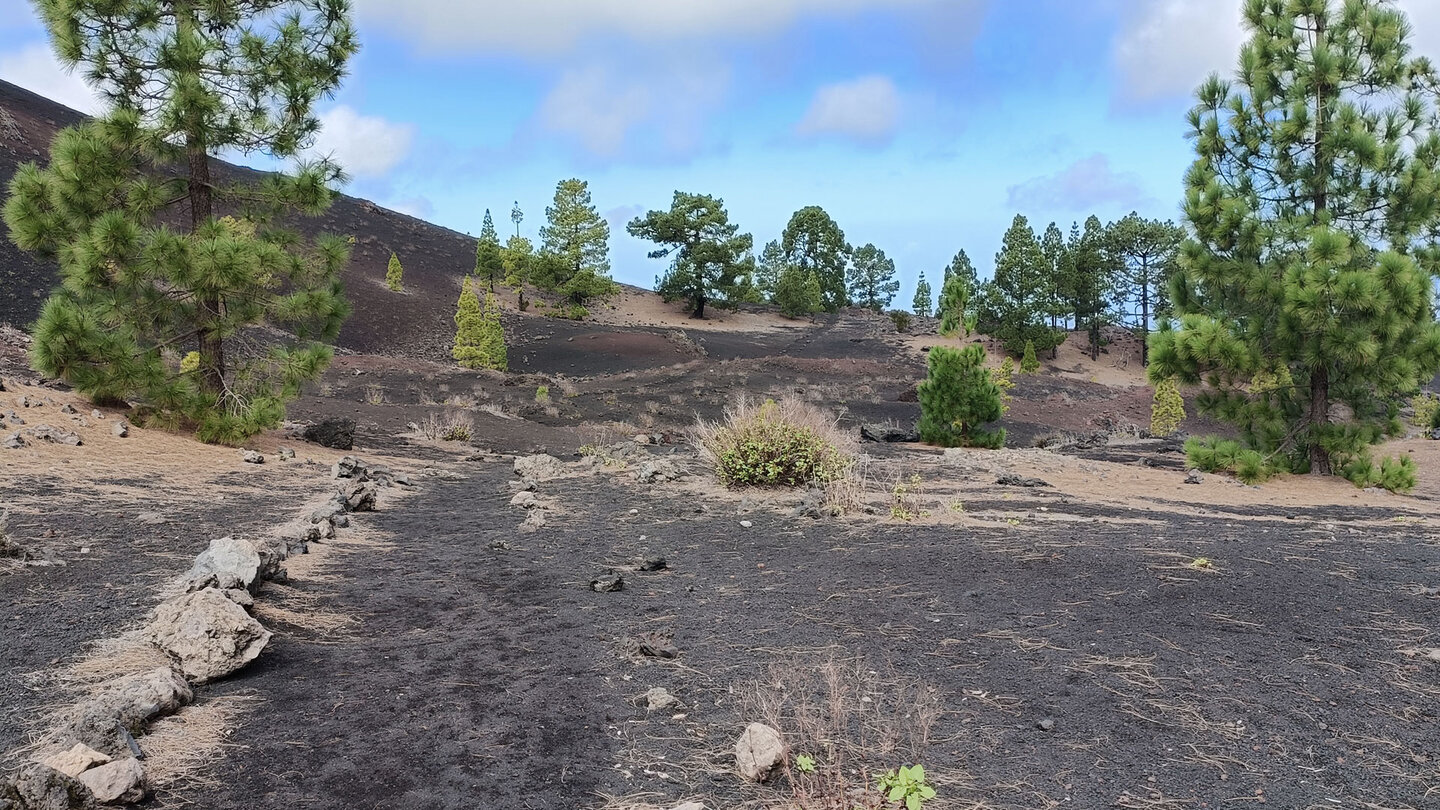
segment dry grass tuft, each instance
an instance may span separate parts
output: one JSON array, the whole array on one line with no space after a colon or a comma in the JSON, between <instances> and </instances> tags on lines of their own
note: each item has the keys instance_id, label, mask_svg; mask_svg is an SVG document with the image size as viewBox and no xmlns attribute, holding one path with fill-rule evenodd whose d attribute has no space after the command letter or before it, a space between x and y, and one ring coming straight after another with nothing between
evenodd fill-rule
<instances>
[{"instance_id":1,"label":"dry grass tuft","mask_svg":"<svg viewBox=\"0 0 1440 810\"><path fill-rule=\"evenodd\" d=\"M702 460L714 468L724 483L732 485L801 485L811 483L824 484L840 478L853 463L859 442L847 431L840 428L834 415L793 396L761 400L742 395L727 410L721 420L712 423L701 418L691 430L692 443L698 447Z\"/></svg>"},{"instance_id":2,"label":"dry grass tuft","mask_svg":"<svg viewBox=\"0 0 1440 810\"><path fill-rule=\"evenodd\" d=\"M420 425L422 434L428 439L451 442L468 442L474 434L474 420L470 414L460 410L449 409L442 412L431 412Z\"/></svg>"},{"instance_id":3,"label":"dry grass tuft","mask_svg":"<svg viewBox=\"0 0 1440 810\"><path fill-rule=\"evenodd\" d=\"M295 629L328 635L339 633L359 623L353 616L323 609L319 605L322 595L306 592L290 585L267 584L264 598L257 601L253 609L253 615L265 625L282 624Z\"/></svg>"},{"instance_id":4,"label":"dry grass tuft","mask_svg":"<svg viewBox=\"0 0 1440 810\"><path fill-rule=\"evenodd\" d=\"M180 713L158 720L139 741L146 754L145 771L154 789L161 794L176 793L184 784L215 784L211 769L223 760L223 750L231 745L227 741L244 716L263 699L253 695L224 696L185 708Z\"/></svg>"},{"instance_id":5,"label":"dry grass tuft","mask_svg":"<svg viewBox=\"0 0 1440 810\"><path fill-rule=\"evenodd\" d=\"M92 643L84 656L57 675L57 679L63 685L83 691L91 691L114 679L144 673L170 665L171 661L169 655L145 638L140 631L131 631L114 638L102 639Z\"/></svg>"}]
</instances>

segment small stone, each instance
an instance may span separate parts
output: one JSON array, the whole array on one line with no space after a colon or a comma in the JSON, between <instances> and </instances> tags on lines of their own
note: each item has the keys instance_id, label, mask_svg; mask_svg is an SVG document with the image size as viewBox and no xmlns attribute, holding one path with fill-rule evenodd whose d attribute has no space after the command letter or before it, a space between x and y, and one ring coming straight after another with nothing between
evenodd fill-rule
<instances>
[{"instance_id":1,"label":"small stone","mask_svg":"<svg viewBox=\"0 0 1440 810\"><path fill-rule=\"evenodd\" d=\"M738 769L742 777L756 783L765 781L786 758L787 748L779 731L763 723L751 723L740 736L735 745L735 753Z\"/></svg>"},{"instance_id":2,"label":"small stone","mask_svg":"<svg viewBox=\"0 0 1440 810\"><path fill-rule=\"evenodd\" d=\"M60 410L61 414L72 415L79 413L70 403L66 403L61 406Z\"/></svg>"},{"instance_id":3,"label":"small stone","mask_svg":"<svg viewBox=\"0 0 1440 810\"><path fill-rule=\"evenodd\" d=\"M97 409L92 409L91 414L91 418L98 420L103 420L104 416L102 412Z\"/></svg>"},{"instance_id":4,"label":"small stone","mask_svg":"<svg viewBox=\"0 0 1440 810\"><path fill-rule=\"evenodd\" d=\"M753 527L753 522L748 520L743 520L738 524L743 528L748 529Z\"/></svg>"},{"instance_id":5,"label":"small stone","mask_svg":"<svg viewBox=\"0 0 1440 810\"><path fill-rule=\"evenodd\" d=\"M118 438L127 438L129 431L129 427L127 423L123 421L115 423L112 427L112 434Z\"/></svg>"},{"instance_id":6,"label":"small stone","mask_svg":"<svg viewBox=\"0 0 1440 810\"><path fill-rule=\"evenodd\" d=\"M687 801L670 809L673 810L706 810L705 805L700 802L694 801Z\"/></svg>"},{"instance_id":7,"label":"small stone","mask_svg":"<svg viewBox=\"0 0 1440 810\"><path fill-rule=\"evenodd\" d=\"M1187 471L1184 481L1185 484L1196 485L1203 483L1203 474L1197 469L1191 469Z\"/></svg>"},{"instance_id":8,"label":"small stone","mask_svg":"<svg viewBox=\"0 0 1440 810\"><path fill-rule=\"evenodd\" d=\"M286 447L279 447L278 452L279 458L283 461L293 460L296 456L295 452L293 449Z\"/></svg>"},{"instance_id":9,"label":"small stone","mask_svg":"<svg viewBox=\"0 0 1440 810\"><path fill-rule=\"evenodd\" d=\"M29 431L30 435L41 440L73 447L83 446L83 442L79 436L72 432L46 425L39 425Z\"/></svg>"},{"instance_id":10,"label":"small stone","mask_svg":"<svg viewBox=\"0 0 1440 810\"><path fill-rule=\"evenodd\" d=\"M645 694L646 707L647 711L667 710L678 705L679 700L662 687L652 687Z\"/></svg>"},{"instance_id":11,"label":"small stone","mask_svg":"<svg viewBox=\"0 0 1440 810\"><path fill-rule=\"evenodd\" d=\"M493 550L509 550L510 546L508 542L502 539L490 540L489 548Z\"/></svg>"},{"instance_id":12,"label":"small stone","mask_svg":"<svg viewBox=\"0 0 1440 810\"><path fill-rule=\"evenodd\" d=\"M661 556L643 558L639 565L638 570L644 572L653 572L663 570L667 568L667 561L665 557Z\"/></svg>"},{"instance_id":13,"label":"small stone","mask_svg":"<svg viewBox=\"0 0 1440 810\"><path fill-rule=\"evenodd\" d=\"M608 592L618 592L624 589L624 578L613 570L611 570L603 574L598 575L590 580L590 587L592 591L603 593Z\"/></svg>"},{"instance_id":14,"label":"small stone","mask_svg":"<svg viewBox=\"0 0 1440 810\"><path fill-rule=\"evenodd\" d=\"M679 650L673 639L673 631L666 630L662 631L647 631L640 634L636 640L636 649L642 656L667 659L673 659L679 657Z\"/></svg>"},{"instance_id":15,"label":"small stone","mask_svg":"<svg viewBox=\"0 0 1440 810\"><path fill-rule=\"evenodd\" d=\"M997 478L995 484L1003 486L1009 486L1027 488L1048 488L1052 486L1049 483L1037 478L1025 477L1012 473L1006 473Z\"/></svg>"},{"instance_id":16,"label":"small stone","mask_svg":"<svg viewBox=\"0 0 1440 810\"><path fill-rule=\"evenodd\" d=\"M20 432L17 431L6 437L0 445L7 449L19 449L28 445L22 436Z\"/></svg>"},{"instance_id":17,"label":"small stone","mask_svg":"<svg viewBox=\"0 0 1440 810\"><path fill-rule=\"evenodd\" d=\"M54 754L39 761L44 765L72 777L77 777L85 771L98 765L102 765L111 761L111 757L82 743L76 743L73 747L65 751Z\"/></svg>"},{"instance_id":18,"label":"small stone","mask_svg":"<svg viewBox=\"0 0 1440 810\"><path fill-rule=\"evenodd\" d=\"M1040 720L1036 723L1036 727L1040 730L1047 732L1052 731L1055 726L1055 721L1051 718L1047 717Z\"/></svg>"},{"instance_id":19,"label":"small stone","mask_svg":"<svg viewBox=\"0 0 1440 810\"><path fill-rule=\"evenodd\" d=\"M78 776L79 781L89 788L99 802L107 804L131 804L141 802L148 792L144 771L139 762L133 758L125 758L86 771Z\"/></svg>"},{"instance_id":20,"label":"small stone","mask_svg":"<svg viewBox=\"0 0 1440 810\"><path fill-rule=\"evenodd\" d=\"M536 508L539 504L537 496L531 491L526 490L517 493L512 498L508 504L524 509L531 509Z\"/></svg>"},{"instance_id":21,"label":"small stone","mask_svg":"<svg viewBox=\"0 0 1440 810\"><path fill-rule=\"evenodd\" d=\"M251 450L242 450L241 453L243 463L255 464L257 465L265 463L265 457L258 452Z\"/></svg>"}]
</instances>

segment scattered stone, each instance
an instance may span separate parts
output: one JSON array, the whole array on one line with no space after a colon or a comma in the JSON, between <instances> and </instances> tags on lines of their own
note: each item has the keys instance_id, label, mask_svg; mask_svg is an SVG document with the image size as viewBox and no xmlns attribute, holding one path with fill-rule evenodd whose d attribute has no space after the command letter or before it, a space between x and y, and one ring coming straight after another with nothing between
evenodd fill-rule
<instances>
[{"instance_id":1,"label":"scattered stone","mask_svg":"<svg viewBox=\"0 0 1440 810\"><path fill-rule=\"evenodd\" d=\"M787 754L787 748L778 730L761 723L751 723L740 736L735 745L735 753L739 774L749 781L758 783L766 781L784 760Z\"/></svg>"},{"instance_id":2,"label":"scattered stone","mask_svg":"<svg viewBox=\"0 0 1440 810\"><path fill-rule=\"evenodd\" d=\"M18 399L17 404L22 408L40 407L42 405L38 401L30 400L27 396L23 395Z\"/></svg>"},{"instance_id":3,"label":"scattered stone","mask_svg":"<svg viewBox=\"0 0 1440 810\"><path fill-rule=\"evenodd\" d=\"M22 426L26 424L25 420L19 416L12 410L7 414L7 418L12 426Z\"/></svg>"},{"instance_id":4,"label":"scattered stone","mask_svg":"<svg viewBox=\"0 0 1440 810\"><path fill-rule=\"evenodd\" d=\"M652 572L664 570L668 567L666 558L662 556L655 556L643 558L637 569L642 572Z\"/></svg>"},{"instance_id":5,"label":"scattered stone","mask_svg":"<svg viewBox=\"0 0 1440 810\"><path fill-rule=\"evenodd\" d=\"M918 432L884 424L868 424L860 426L860 436L863 441L885 443L920 442L920 437Z\"/></svg>"},{"instance_id":6,"label":"scattered stone","mask_svg":"<svg viewBox=\"0 0 1440 810\"><path fill-rule=\"evenodd\" d=\"M666 630L662 631L647 631L640 634L636 637L636 650L641 656L668 659L678 658L679 651L673 640L673 631Z\"/></svg>"},{"instance_id":7,"label":"scattered stone","mask_svg":"<svg viewBox=\"0 0 1440 810\"><path fill-rule=\"evenodd\" d=\"M1009 486L1027 488L1051 488L1050 484L1038 478L1024 477L1014 473L1005 473L998 478L995 483L1002 486Z\"/></svg>"},{"instance_id":8,"label":"scattered stone","mask_svg":"<svg viewBox=\"0 0 1440 810\"><path fill-rule=\"evenodd\" d=\"M366 512L375 511L378 494L378 487L372 483L362 483L352 487L345 496L345 504L349 511L356 512Z\"/></svg>"},{"instance_id":9,"label":"scattered stone","mask_svg":"<svg viewBox=\"0 0 1440 810\"><path fill-rule=\"evenodd\" d=\"M193 700L193 692L180 672L169 665L146 672L120 679L100 693L70 708L61 714L56 725L45 741L58 747L71 747L78 742L113 757L126 756L129 752L128 735L139 734L150 721L174 713Z\"/></svg>"},{"instance_id":10,"label":"scattered stone","mask_svg":"<svg viewBox=\"0 0 1440 810\"><path fill-rule=\"evenodd\" d=\"M258 452L251 450L242 450L241 453L243 463L255 464L259 465L265 463L265 457Z\"/></svg>"},{"instance_id":11,"label":"scattered stone","mask_svg":"<svg viewBox=\"0 0 1440 810\"><path fill-rule=\"evenodd\" d=\"M748 520L743 520L738 524L743 528L748 529L753 527L753 522Z\"/></svg>"},{"instance_id":12,"label":"scattered stone","mask_svg":"<svg viewBox=\"0 0 1440 810\"><path fill-rule=\"evenodd\" d=\"M41 764L72 777L77 777L81 773L95 766L111 762L111 757L88 746L83 743L76 743L73 747L40 760Z\"/></svg>"},{"instance_id":13,"label":"scattered stone","mask_svg":"<svg viewBox=\"0 0 1440 810\"><path fill-rule=\"evenodd\" d=\"M502 551L511 549L508 542L502 539L494 539L489 542L488 547L493 550L497 550Z\"/></svg>"},{"instance_id":14,"label":"scattered stone","mask_svg":"<svg viewBox=\"0 0 1440 810\"><path fill-rule=\"evenodd\" d=\"M224 537L212 541L207 549L199 555L184 579L188 593L208 588L252 590L258 582L262 560L255 546L249 541L232 537Z\"/></svg>"},{"instance_id":15,"label":"scattered stone","mask_svg":"<svg viewBox=\"0 0 1440 810\"><path fill-rule=\"evenodd\" d=\"M75 447L81 446L83 442L77 434L48 425L39 425L27 431L31 436L44 441Z\"/></svg>"},{"instance_id":16,"label":"scattered stone","mask_svg":"<svg viewBox=\"0 0 1440 810\"><path fill-rule=\"evenodd\" d=\"M359 458L347 455L333 463L331 469L332 478L339 479L355 478L364 472L364 464Z\"/></svg>"},{"instance_id":17,"label":"scattered stone","mask_svg":"<svg viewBox=\"0 0 1440 810\"><path fill-rule=\"evenodd\" d=\"M673 810L706 810L705 805L700 802L692 801L687 801L670 809Z\"/></svg>"},{"instance_id":18,"label":"scattered stone","mask_svg":"<svg viewBox=\"0 0 1440 810\"><path fill-rule=\"evenodd\" d=\"M1053 730L1055 726L1055 721L1051 718L1047 717L1039 720L1036 724L1037 728L1042 731L1049 732Z\"/></svg>"},{"instance_id":19,"label":"scattered stone","mask_svg":"<svg viewBox=\"0 0 1440 810\"><path fill-rule=\"evenodd\" d=\"M1187 471L1184 481L1185 484L1197 485L1203 483L1203 474L1197 469L1191 469Z\"/></svg>"},{"instance_id":20,"label":"scattered stone","mask_svg":"<svg viewBox=\"0 0 1440 810\"><path fill-rule=\"evenodd\" d=\"M635 474L635 479L641 483L669 482L680 479L684 474L673 461L666 459L656 459L658 460L647 461L638 468Z\"/></svg>"},{"instance_id":21,"label":"scattered stone","mask_svg":"<svg viewBox=\"0 0 1440 810\"><path fill-rule=\"evenodd\" d=\"M526 518L521 524L520 529L526 532L533 532L545 526L546 522L546 515L544 509L537 509L528 511Z\"/></svg>"},{"instance_id":22,"label":"scattered stone","mask_svg":"<svg viewBox=\"0 0 1440 810\"><path fill-rule=\"evenodd\" d=\"M97 420L102 420L105 418L103 413L97 409L92 409L91 414L91 418Z\"/></svg>"},{"instance_id":23,"label":"scattered stone","mask_svg":"<svg viewBox=\"0 0 1440 810\"><path fill-rule=\"evenodd\" d=\"M332 517L329 522L335 529L349 528L350 524L350 519L348 515L342 513Z\"/></svg>"},{"instance_id":24,"label":"scattered stone","mask_svg":"<svg viewBox=\"0 0 1440 810\"><path fill-rule=\"evenodd\" d=\"M592 591L604 593L607 592L618 592L624 590L624 582L623 577L612 569L605 573L598 575L591 580L589 584Z\"/></svg>"},{"instance_id":25,"label":"scattered stone","mask_svg":"<svg viewBox=\"0 0 1440 810\"><path fill-rule=\"evenodd\" d=\"M60 410L61 414L72 415L79 413L70 403L66 403L61 406Z\"/></svg>"},{"instance_id":26,"label":"scattered stone","mask_svg":"<svg viewBox=\"0 0 1440 810\"><path fill-rule=\"evenodd\" d=\"M524 480L512 481L507 482L507 486L511 491L518 492L526 491L533 492L537 490L537 485L535 481L530 479L522 479Z\"/></svg>"},{"instance_id":27,"label":"scattered stone","mask_svg":"<svg viewBox=\"0 0 1440 810\"><path fill-rule=\"evenodd\" d=\"M818 489L808 489L802 499L800 503L791 513L791 517L807 517L813 519L820 519L823 515L825 495L823 491Z\"/></svg>"},{"instance_id":28,"label":"scattered stone","mask_svg":"<svg viewBox=\"0 0 1440 810\"><path fill-rule=\"evenodd\" d=\"M176 658L186 678L197 683L203 683L223 677L241 668L257 657L271 638L271 633L226 596L213 589L206 589L167 601L158 608L147 632L156 644Z\"/></svg>"},{"instance_id":29,"label":"scattered stone","mask_svg":"<svg viewBox=\"0 0 1440 810\"><path fill-rule=\"evenodd\" d=\"M92 810L97 806L95 798L89 789L75 778L40 764L32 764L26 768L15 778L11 792L16 796L16 810Z\"/></svg>"},{"instance_id":30,"label":"scattered stone","mask_svg":"<svg viewBox=\"0 0 1440 810\"><path fill-rule=\"evenodd\" d=\"M508 504L525 509L533 509L540 505L537 498L533 491L521 491L512 497Z\"/></svg>"},{"instance_id":31,"label":"scattered stone","mask_svg":"<svg viewBox=\"0 0 1440 810\"><path fill-rule=\"evenodd\" d=\"M292 448L284 447L280 447L278 450L278 456L283 461L293 460L296 456L295 452Z\"/></svg>"},{"instance_id":32,"label":"scattered stone","mask_svg":"<svg viewBox=\"0 0 1440 810\"><path fill-rule=\"evenodd\" d=\"M648 445L650 442L650 437L643 434L638 434L633 437L633 441L638 445Z\"/></svg>"},{"instance_id":33,"label":"scattered stone","mask_svg":"<svg viewBox=\"0 0 1440 810\"><path fill-rule=\"evenodd\" d=\"M304 439L330 448L346 451L353 449L355 430L356 426L353 419L343 418L330 418L313 425L307 426L301 434Z\"/></svg>"},{"instance_id":34,"label":"scattered stone","mask_svg":"<svg viewBox=\"0 0 1440 810\"><path fill-rule=\"evenodd\" d=\"M345 495L337 492L329 501L311 512L310 522L316 524L330 522L336 517L345 513L348 507L348 501Z\"/></svg>"},{"instance_id":35,"label":"scattered stone","mask_svg":"<svg viewBox=\"0 0 1440 810\"><path fill-rule=\"evenodd\" d=\"M563 462L558 458L545 454L517 457L514 462L514 468L516 475L523 479L528 479L541 482L564 476L566 472Z\"/></svg>"},{"instance_id":36,"label":"scattered stone","mask_svg":"<svg viewBox=\"0 0 1440 810\"><path fill-rule=\"evenodd\" d=\"M288 574L283 565L290 553L289 544L286 539L278 536L268 536L251 542L255 550L259 561L257 568L257 579L263 581L270 581L280 583L288 582Z\"/></svg>"},{"instance_id":37,"label":"scattered stone","mask_svg":"<svg viewBox=\"0 0 1440 810\"><path fill-rule=\"evenodd\" d=\"M17 431L6 437L0 445L5 449L19 449L28 445L20 432Z\"/></svg>"},{"instance_id":38,"label":"scattered stone","mask_svg":"<svg viewBox=\"0 0 1440 810\"><path fill-rule=\"evenodd\" d=\"M136 521L144 525L150 526L167 524L169 520L168 516L158 512L141 512L136 514Z\"/></svg>"},{"instance_id":39,"label":"scattered stone","mask_svg":"<svg viewBox=\"0 0 1440 810\"><path fill-rule=\"evenodd\" d=\"M128 437L129 431L129 425L123 421L115 423L112 427L112 434L118 438L124 438Z\"/></svg>"},{"instance_id":40,"label":"scattered stone","mask_svg":"<svg viewBox=\"0 0 1440 810\"><path fill-rule=\"evenodd\" d=\"M87 787L99 802L105 804L131 804L140 802L147 796L148 788L143 768L137 760L132 757L114 761L86 771L78 776L78 780Z\"/></svg>"},{"instance_id":41,"label":"scattered stone","mask_svg":"<svg viewBox=\"0 0 1440 810\"><path fill-rule=\"evenodd\" d=\"M667 710L679 705L680 701L665 689L661 687L652 687L644 695L647 711Z\"/></svg>"},{"instance_id":42,"label":"scattered stone","mask_svg":"<svg viewBox=\"0 0 1440 810\"><path fill-rule=\"evenodd\" d=\"M248 610L254 606L255 602L254 597L247 591L239 589L222 589L220 591L225 597L239 606Z\"/></svg>"}]
</instances>

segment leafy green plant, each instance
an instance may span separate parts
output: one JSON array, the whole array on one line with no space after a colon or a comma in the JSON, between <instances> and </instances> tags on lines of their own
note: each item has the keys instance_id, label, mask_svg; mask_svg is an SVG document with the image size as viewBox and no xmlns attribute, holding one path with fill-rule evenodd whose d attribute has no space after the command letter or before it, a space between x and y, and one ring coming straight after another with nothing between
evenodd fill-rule
<instances>
[{"instance_id":1,"label":"leafy green plant","mask_svg":"<svg viewBox=\"0 0 1440 810\"><path fill-rule=\"evenodd\" d=\"M535 397L535 402L542 404L548 404L550 401L550 391L548 386L544 385L537 386Z\"/></svg>"},{"instance_id":2,"label":"leafy green plant","mask_svg":"<svg viewBox=\"0 0 1440 810\"><path fill-rule=\"evenodd\" d=\"M926 775L922 765L915 764L886 772L878 778L877 785L887 801L898 803L907 810L922 810L924 803L937 795L936 790L926 782Z\"/></svg>"},{"instance_id":3,"label":"leafy green plant","mask_svg":"<svg viewBox=\"0 0 1440 810\"><path fill-rule=\"evenodd\" d=\"M1363 488L1379 487L1392 492L1407 493L1415 488L1417 468L1413 459L1407 456L1382 458L1378 465L1366 454L1362 454L1350 460L1341 467L1341 474L1357 486Z\"/></svg>"},{"instance_id":4,"label":"leafy green plant","mask_svg":"<svg viewBox=\"0 0 1440 810\"><path fill-rule=\"evenodd\" d=\"M912 473L908 478L902 476L898 477L891 490L891 503L890 514L893 519L910 522L919 517L925 517L929 514L918 507L918 498L923 482L922 478L917 474Z\"/></svg>"},{"instance_id":5,"label":"leafy green plant","mask_svg":"<svg viewBox=\"0 0 1440 810\"><path fill-rule=\"evenodd\" d=\"M796 757L795 763L796 769L802 773L814 773L816 769L816 762L813 757L806 754L801 754Z\"/></svg>"},{"instance_id":6,"label":"leafy green plant","mask_svg":"<svg viewBox=\"0 0 1440 810\"><path fill-rule=\"evenodd\" d=\"M768 400L757 406L743 401L727 412L726 420L719 424L701 423L696 429L698 442L722 482L730 487L761 486L792 487L831 483L845 476L854 462L854 454L845 450L852 440L835 427L834 420L801 400L787 399L780 402Z\"/></svg>"}]
</instances>

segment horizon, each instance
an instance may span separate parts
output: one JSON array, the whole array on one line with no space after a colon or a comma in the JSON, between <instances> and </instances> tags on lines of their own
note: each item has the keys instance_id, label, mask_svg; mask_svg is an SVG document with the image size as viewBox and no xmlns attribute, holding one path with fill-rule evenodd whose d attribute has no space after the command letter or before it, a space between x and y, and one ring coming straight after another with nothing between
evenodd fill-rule
<instances>
[{"instance_id":1,"label":"horizon","mask_svg":"<svg viewBox=\"0 0 1440 810\"><path fill-rule=\"evenodd\" d=\"M615 280L650 290L666 264L645 257L652 246L624 233L629 219L667 206L675 190L719 196L758 252L801 206L820 205L836 220L854 247L873 242L895 260L902 285L891 306L907 308L922 270L932 283L961 248L987 278L1004 229L1018 212L1039 232L1052 220L1064 229L1092 214L1109 223L1134 210L1146 218L1181 220L1182 175L1193 158L1184 120L1194 87L1210 72L1229 73L1242 38L1238 0L1216 0L1203 6L1178 0L1005 4L987 0L878 0L743 2L726 6L546 0L489 13L430 0L359 0L355 9L362 48L338 97L321 105L318 152L334 154L353 178L343 192L472 236L488 207L503 235L514 201L526 213L521 232L534 239L559 179L583 178L611 228L610 257ZM29 2L0 0L0 78L87 113L98 108L82 80L61 70ZM1415 52L1440 57L1440 2L1405 0ZM275 162L226 154L234 162L263 169L280 168Z\"/></svg>"}]
</instances>

